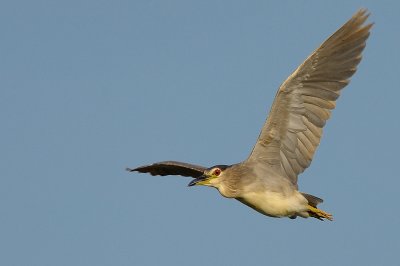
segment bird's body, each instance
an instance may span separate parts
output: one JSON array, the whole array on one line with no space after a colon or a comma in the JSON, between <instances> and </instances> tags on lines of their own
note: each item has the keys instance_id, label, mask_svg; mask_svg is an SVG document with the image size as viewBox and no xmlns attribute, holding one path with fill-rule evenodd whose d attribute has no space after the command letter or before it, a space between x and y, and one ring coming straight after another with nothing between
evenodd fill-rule
<instances>
[{"instance_id":1,"label":"bird's body","mask_svg":"<svg viewBox=\"0 0 400 266\"><path fill-rule=\"evenodd\" d=\"M229 166L220 174L219 178L212 178L207 186L211 186L217 188L221 195L228 198L234 198L246 205L265 215L273 217L293 217L300 216L305 218L309 217L309 203L305 196L297 190L297 187L288 179L282 179L283 174L276 169L266 166L256 166L257 163L250 161L246 161L239 164Z\"/></svg>"},{"instance_id":2,"label":"bird's body","mask_svg":"<svg viewBox=\"0 0 400 266\"><path fill-rule=\"evenodd\" d=\"M289 77L280 87L277 93L269 115L262 129L259 137L249 157L243 162L229 166L225 165L218 165L208 168L196 165L172 161L162 162L127 170L158 175L177 175L190 176L194 178L188 186L203 185L217 188L222 196L235 199L265 215L273 217L313 217L319 219L332 219L332 215L317 208L322 199L305 193L299 192L297 182L298 176L310 165L315 152L320 142L323 128L331 113L342 90L349 82L350 77L355 73L357 66L361 60L361 54L365 46L372 24L364 25L368 15L365 10L359 10L354 16L330 37L305 60Z\"/></svg>"},{"instance_id":3,"label":"bird's body","mask_svg":"<svg viewBox=\"0 0 400 266\"><path fill-rule=\"evenodd\" d=\"M249 191L244 193L238 200L244 204L265 215L273 217L293 217L300 216L305 218L309 217L308 212L308 202L305 198L299 191L293 190L292 193L285 195L281 192L265 191Z\"/></svg>"}]
</instances>

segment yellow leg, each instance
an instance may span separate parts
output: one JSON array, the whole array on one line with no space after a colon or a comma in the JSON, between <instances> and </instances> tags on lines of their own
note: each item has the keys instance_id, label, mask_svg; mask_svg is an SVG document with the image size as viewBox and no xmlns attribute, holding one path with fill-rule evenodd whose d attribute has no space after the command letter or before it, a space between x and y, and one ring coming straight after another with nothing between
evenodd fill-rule
<instances>
[{"instance_id":1,"label":"yellow leg","mask_svg":"<svg viewBox=\"0 0 400 266\"><path fill-rule=\"evenodd\" d=\"M308 205L308 212L312 218L313 217L322 220L322 218L328 219L328 220L332 221L333 219L333 218L332 214L330 214L319 209L315 207Z\"/></svg>"}]
</instances>

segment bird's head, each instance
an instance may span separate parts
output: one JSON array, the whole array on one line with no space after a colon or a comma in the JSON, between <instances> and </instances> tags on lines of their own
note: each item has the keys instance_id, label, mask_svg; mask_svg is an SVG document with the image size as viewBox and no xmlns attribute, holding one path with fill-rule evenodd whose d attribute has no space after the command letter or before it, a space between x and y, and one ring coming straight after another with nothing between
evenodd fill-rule
<instances>
[{"instance_id":1,"label":"bird's head","mask_svg":"<svg viewBox=\"0 0 400 266\"><path fill-rule=\"evenodd\" d=\"M230 166L224 165L216 165L205 170L203 174L203 175L200 176L192 180L188 185L189 186L199 185L215 187L218 188L223 179L225 170Z\"/></svg>"}]
</instances>

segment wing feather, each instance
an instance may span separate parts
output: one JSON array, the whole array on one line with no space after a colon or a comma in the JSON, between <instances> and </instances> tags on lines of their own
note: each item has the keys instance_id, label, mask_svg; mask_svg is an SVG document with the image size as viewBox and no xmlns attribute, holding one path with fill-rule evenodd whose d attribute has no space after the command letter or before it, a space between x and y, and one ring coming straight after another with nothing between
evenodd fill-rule
<instances>
[{"instance_id":1,"label":"wing feather","mask_svg":"<svg viewBox=\"0 0 400 266\"><path fill-rule=\"evenodd\" d=\"M322 130L336 105L335 101L339 98L341 91L349 82L349 78L356 72L357 66L361 60L361 54L365 47L372 24L364 25L369 15L365 9L361 9L347 22L332 35L301 64L280 87L277 93L268 118L262 129L259 137L248 159L280 168L287 178L297 185L297 176L309 166L321 139Z\"/></svg>"},{"instance_id":2,"label":"wing feather","mask_svg":"<svg viewBox=\"0 0 400 266\"><path fill-rule=\"evenodd\" d=\"M174 161L164 161L149 165L141 166L134 169L127 168L126 170L131 172L136 171L142 173L149 173L154 176L157 175L163 176L170 175L174 175L189 176L194 178L198 177L202 175L206 169L205 167L186 163Z\"/></svg>"}]
</instances>

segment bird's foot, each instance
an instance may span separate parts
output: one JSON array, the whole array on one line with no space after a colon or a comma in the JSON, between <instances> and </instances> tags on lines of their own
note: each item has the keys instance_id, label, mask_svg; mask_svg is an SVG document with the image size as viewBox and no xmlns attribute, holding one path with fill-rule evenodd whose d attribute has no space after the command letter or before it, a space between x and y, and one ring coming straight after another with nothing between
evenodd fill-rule
<instances>
[{"instance_id":1,"label":"bird's foot","mask_svg":"<svg viewBox=\"0 0 400 266\"><path fill-rule=\"evenodd\" d=\"M326 219L332 221L333 219L333 215L323 211L315 207L308 205L308 212L310 216L316 218L320 220Z\"/></svg>"}]
</instances>

